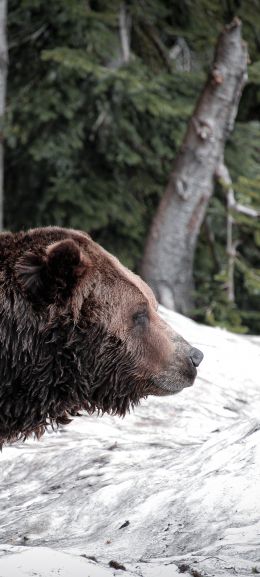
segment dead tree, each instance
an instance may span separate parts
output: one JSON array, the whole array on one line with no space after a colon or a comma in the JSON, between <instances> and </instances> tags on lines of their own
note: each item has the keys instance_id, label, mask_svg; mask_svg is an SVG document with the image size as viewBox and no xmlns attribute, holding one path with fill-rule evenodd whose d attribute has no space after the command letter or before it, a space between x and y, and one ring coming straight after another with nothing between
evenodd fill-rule
<instances>
[{"instance_id":1,"label":"dead tree","mask_svg":"<svg viewBox=\"0 0 260 577\"><path fill-rule=\"evenodd\" d=\"M6 20L7 0L0 0L0 232L3 228L3 174L4 170L3 161L3 124L5 104L6 85L7 65L7 52L6 29Z\"/></svg>"},{"instance_id":2,"label":"dead tree","mask_svg":"<svg viewBox=\"0 0 260 577\"><path fill-rule=\"evenodd\" d=\"M146 245L140 273L153 289L160 303L171 309L187 314L193 305L193 262L198 235L210 198L213 193L215 176L223 161L225 142L233 127L242 90L247 78L247 65L248 59L247 48L241 37L241 23L236 17L231 24L225 27L218 40L212 68L187 129L183 143L175 161L169 182L151 226Z\"/></svg>"}]
</instances>

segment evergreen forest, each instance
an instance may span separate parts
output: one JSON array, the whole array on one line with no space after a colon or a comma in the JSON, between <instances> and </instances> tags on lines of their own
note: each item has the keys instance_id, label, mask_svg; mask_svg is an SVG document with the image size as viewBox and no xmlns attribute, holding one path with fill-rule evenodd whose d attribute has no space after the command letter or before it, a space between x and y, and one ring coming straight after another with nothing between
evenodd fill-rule
<instances>
[{"instance_id":1,"label":"evergreen forest","mask_svg":"<svg viewBox=\"0 0 260 577\"><path fill-rule=\"evenodd\" d=\"M250 57L249 78L241 99L235 128L226 146L225 159L230 172L237 201L249 207L260 208L260 0L136 0L130 1L108 0L8 0L8 44L9 56L5 132L5 228L12 231L50 224L83 229L132 269L138 271L151 219L165 189L175 156L181 144L187 124L203 86L213 57L216 40L222 28L236 15L242 20L244 38L248 44ZM194 273L196 292L192 317L208 324L221 326L237 332L260 334L260 220L243 214L234 213L235 271L235 301L229 302L226 291L228 259L226 244L227 213L225 190L218 184L209 205L205 221L202 226L195 259Z\"/></svg>"}]
</instances>

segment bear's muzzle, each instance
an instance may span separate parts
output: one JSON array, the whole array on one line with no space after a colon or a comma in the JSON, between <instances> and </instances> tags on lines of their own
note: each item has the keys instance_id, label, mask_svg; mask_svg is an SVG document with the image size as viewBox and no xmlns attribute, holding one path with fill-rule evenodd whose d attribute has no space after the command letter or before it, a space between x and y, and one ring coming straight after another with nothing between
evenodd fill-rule
<instances>
[{"instance_id":1,"label":"bear's muzzle","mask_svg":"<svg viewBox=\"0 0 260 577\"><path fill-rule=\"evenodd\" d=\"M159 375L152 378L152 390L149 394L160 396L176 394L185 388L192 386L197 375L197 369L204 357L203 353L198 349L194 347L190 347L184 353L176 355L166 370L162 371Z\"/></svg>"}]
</instances>

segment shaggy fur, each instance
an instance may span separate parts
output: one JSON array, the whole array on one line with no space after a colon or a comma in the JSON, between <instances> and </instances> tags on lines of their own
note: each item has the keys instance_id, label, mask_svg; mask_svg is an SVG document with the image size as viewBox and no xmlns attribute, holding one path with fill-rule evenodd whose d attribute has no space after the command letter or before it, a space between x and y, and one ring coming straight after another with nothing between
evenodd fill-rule
<instances>
[{"instance_id":1,"label":"shaggy fur","mask_svg":"<svg viewBox=\"0 0 260 577\"><path fill-rule=\"evenodd\" d=\"M83 233L54 227L13 234L5 233L0 235L0 444L20 438L25 438L33 432L39 438L49 424L54 425L68 422L70 416L83 409L90 413L94 411L123 415L142 398L150 394L172 394L193 383L198 362L191 361L191 347L180 337L171 331L157 314L155 300L149 288L137 277Z\"/></svg>"}]
</instances>

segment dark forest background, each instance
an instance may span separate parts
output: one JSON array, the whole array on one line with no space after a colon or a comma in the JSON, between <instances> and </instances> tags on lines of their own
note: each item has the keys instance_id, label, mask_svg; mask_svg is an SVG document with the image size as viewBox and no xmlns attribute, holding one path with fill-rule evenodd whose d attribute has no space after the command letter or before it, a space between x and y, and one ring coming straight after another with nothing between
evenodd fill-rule
<instances>
[{"instance_id":1,"label":"dark forest background","mask_svg":"<svg viewBox=\"0 0 260 577\"><path fill-rule=\"evenodd\" d=\"M5 228L15 230L50 224L84 229L131 268L138 271L150 222L165 188L174 158L181 143L188 121L204 83L213 55L217 37L224 24L237 15L243 20L243 35L248 43L250 56L249 81L244 90L234 131L227 145L225 158L232 177L237 200L249 206L260 207L260 0L143 0L124 3L131 49L129 55L125 53L120 32L121 1L93 0L8 0L8 37L9 57L5 136ZM234 214L237 252L235 264L235 303L228 302L226 291L227 265L226 238L226 199L223 190L216 185L201 232L196 254L194 272L196 290L193 317L201 321L226 327L239 332L260 333L260 222L245 215Z\"/></svg>"}]
</instances>

